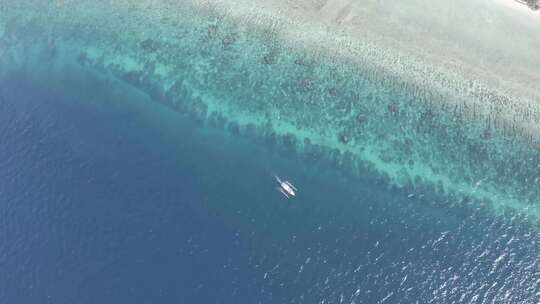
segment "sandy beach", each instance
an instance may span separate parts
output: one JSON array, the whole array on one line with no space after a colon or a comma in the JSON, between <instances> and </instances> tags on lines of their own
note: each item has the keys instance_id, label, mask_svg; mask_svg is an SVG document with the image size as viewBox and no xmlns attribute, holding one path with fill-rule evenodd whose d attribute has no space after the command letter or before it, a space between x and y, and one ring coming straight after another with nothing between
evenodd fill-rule
<instances>
[{"instance_id":1,"label":"sandy beach","mask_svg":"<svg viewBox=\"0 0 540 304\"><path fill-rule=\"evenodd\" d=\"M387 6L377 1L364 1L360 2L341 0L315 1L308 0L291 2L283 0L263 1L241 1L230 2L211 0L203 4L242 20L251 20L258 23L272 22L286 24L280 34L284 38L295 43L303 43L311 49L319 49L331 56L338 55L355 60L360 64L374 64L401 78L423 86L433 87L453 95L460 95L487 116L495 115L497 119L511 125L536 141L540 140L540 107L540 85L540 57L535 55L535 50L540 49L540 13L532 11L523 5L511 0L485 1L455 1L435 4L417 0L405 1ZM512 101L503 105L481 95L503 95Z\"/></svg>"}]
</instances>

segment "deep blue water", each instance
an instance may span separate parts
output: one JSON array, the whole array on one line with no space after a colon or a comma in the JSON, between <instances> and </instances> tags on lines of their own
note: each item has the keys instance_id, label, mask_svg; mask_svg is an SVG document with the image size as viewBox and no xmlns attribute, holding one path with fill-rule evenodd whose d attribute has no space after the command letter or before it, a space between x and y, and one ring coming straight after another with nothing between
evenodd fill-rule
<instances>
[{"instance_id":1,"label":"deep blue water","mask_svg":"<svg viewBox=\"0 0 540 304\"><path fill-rule=\"evenodd\" d=\"M65 69L63 78L56 75L45 77L22 71L7 73L0 83L0 303L482 303L538 303L540 272L537 231L518 219L497 219L484 212L454 207L428 193L416 193L411 197L406 189L393 189L378 180L356 180L337 171L322 161L266 147L261 143L203 127L176 113L149 101L144 95L112 79L83 70ZM290 178L300 189L297 199L285 200L274 189L273 173Z\"/></svg>"}]
</instances>

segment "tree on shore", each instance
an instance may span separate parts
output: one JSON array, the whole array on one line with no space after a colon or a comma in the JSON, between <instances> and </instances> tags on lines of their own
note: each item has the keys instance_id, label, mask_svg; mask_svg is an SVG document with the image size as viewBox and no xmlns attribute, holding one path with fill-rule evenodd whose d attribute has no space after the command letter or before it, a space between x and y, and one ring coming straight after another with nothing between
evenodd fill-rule
<instances>
[{"instance_id":1,"label":"tree on shore","mask_svg":"<svg viewBox=\"0 0 540 304\"><path fill-rule=\"evenodd\" d=\"M540 9L540 0L525 0L526 3L528 7L534 10L536 10Z\"/></svg>"}]
</instances>

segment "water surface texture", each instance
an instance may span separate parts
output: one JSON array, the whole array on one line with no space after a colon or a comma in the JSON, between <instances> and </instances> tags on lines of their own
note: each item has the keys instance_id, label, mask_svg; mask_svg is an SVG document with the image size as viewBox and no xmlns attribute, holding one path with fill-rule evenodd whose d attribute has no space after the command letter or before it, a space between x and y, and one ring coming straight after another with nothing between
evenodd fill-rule
<instances>
[{"instance_id":1,"label":"water surface texture","mask_svg":"<svg viewBox=\"0 0 540 304\"><path fill-rule=\"evenodd\" d=\"M0 253L0 302L13 303L538 303L540 299L539 193L540 170L538 89L529 85L539 77L533 72L539 61L526 55L540 40L534 34L537 18L529 14L513 23L516 12L485 8L485 1L472 1L482 19L491 20L487 29L477 20L466 30L419 16L396 41L400 29L388 30L374 12L394 16L388 25L413 19L419 1L406 1L396 8L380 7L368 0L362 5L353 1L299 1L291 12L280 10L286 1L252 2L186 1L38 1L0 2L0 206L2 222ZM423 22L434 22L434 29L417 40L426 42L425 59L406 46L407 35L420 30ZM298 197L286 201L275 189L274 173L291 179L299 189ZM482 49L498 45L502 28L523 30L514 36L515 48L482 53ZM451 8L457 13L469 7L459 1ZM451 41L458 41L462 49L444 48ZM446 39L429 40L437 34ZM479 61L473 69L466 64Z\"/></svg>"}]
</instances>

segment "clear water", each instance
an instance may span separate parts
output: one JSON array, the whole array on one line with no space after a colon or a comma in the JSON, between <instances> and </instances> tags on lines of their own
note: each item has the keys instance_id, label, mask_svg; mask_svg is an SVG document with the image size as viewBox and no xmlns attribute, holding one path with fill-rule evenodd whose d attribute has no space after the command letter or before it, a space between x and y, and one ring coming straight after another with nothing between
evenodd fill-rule
<instances>
[{"instance_id":1,"label":"clear water","mask_svg":"<svg viewBox=\"0 0 540 304\"><path fill-rule=\"evenodd\" d=\"M61 83L51 75L48 79L38 78L26 72L10 73L1 80L1 160L2 244L0 249L4 275L0 277L0 300L5 303L303 303L417 303L481 303L536 303L538 299L538 233L527 225L520 225L519 219L495 219L488 214L438 206L427 200L408 196L406 192L389 189L384 183L358 181L322 164L318 165L224 132L199 126L188 119L152 102L134 89L85 70L66 69ZM279 173L292 179L301 190L296 200L284 200L274 189L272 173Z\"/></svg>"},{"instance_id":2,"label":"clear water","mask_svg":"<svg viewBox=\"0 0 540 304\"><path fill-rule=\"evenodd\" d=\"M0 303L540 303L540 281L539 238L537 222L515 211L501 216L473 199L470 205L451 200L453 196L429 187L397 187L375 170L365 170L359 175L344 169L343 161L336 161L334 152L323 149L303 150L290 147L283 139L273 140L258 129L251 131L206 121L191 110L176 111L158 102L160 92L142 80L133 87L112 71L65 57L60 48L22 48L29 40L17 37L21 43L10 50L26 50L21 64L12 65L4 56L0 82L0 266ZM291 179L300 190L297 198L287 201L275 190L274 173ZM26 33L39 36L33 27Z\"/></svg>"}]
</instances>

